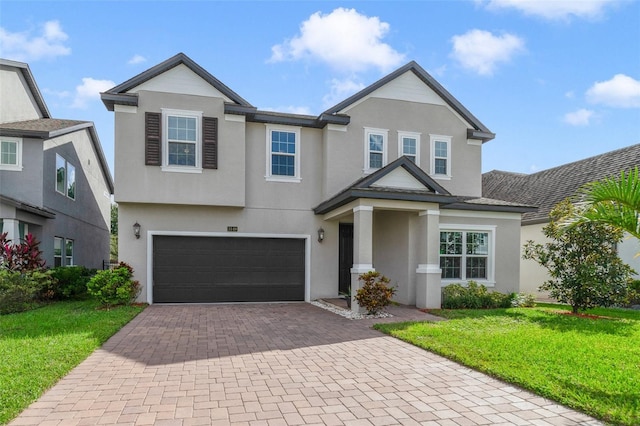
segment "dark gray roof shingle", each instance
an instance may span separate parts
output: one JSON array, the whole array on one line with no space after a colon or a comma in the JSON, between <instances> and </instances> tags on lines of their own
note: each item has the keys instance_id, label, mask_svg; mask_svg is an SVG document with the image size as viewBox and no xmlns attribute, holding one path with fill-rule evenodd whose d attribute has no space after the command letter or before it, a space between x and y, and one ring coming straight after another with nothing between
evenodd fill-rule
<instances>
[{"instance_id":1,"label":"dark gray roof shingle","mask_svg":"<svg viewBox=\"0 0 640 426\"><path fill-rule=\"evenodd\" d=\"M491 198L529 205L538 206L538 211L525 213L523 217L523 223L532 223L546 221L550 212L555 205L566 198L573 196L578 189L586 183L617 175L624 170L628 170L640 165L640 143L631 146L531 174L521 174L495 170L483 174L483 196Z\"/></svg>"}]
</instances>

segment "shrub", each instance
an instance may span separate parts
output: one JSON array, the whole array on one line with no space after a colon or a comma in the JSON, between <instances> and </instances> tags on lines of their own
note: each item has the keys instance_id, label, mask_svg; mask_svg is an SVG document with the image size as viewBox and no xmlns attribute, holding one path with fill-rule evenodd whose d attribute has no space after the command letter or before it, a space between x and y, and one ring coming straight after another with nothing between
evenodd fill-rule
<instances>
[{"instance_id":1,"label":"shrub","mask_svg":"<svg viewBox=\"0 0 640 426\"><path fill-rule=\"evenodd\" d=\"M93 275L95 275L97 271L94 269L89 269L83 266L66 266L64 267L58 267L51 269L52 273L52 277L56 279L56 284L53 289L55 298L60 299L81 299L87 297L87 284Z\"/></svg>"},{"instance_id":2,"label":"shrub","mask_svg":"<svg viewBox=\"0 0 640 426\"><path fill-rule=\"evenodd\" d=\"M23 243L13 243L7 239L7 232L0 234L0 268L15 271L29 271L42 269L45 265L45 261L42 258L42 252L39 248L40 242L30 233L26 235Z\"/></svg>"},{"instance_id":3,"label":"shrub","mask_svg":"<svg viewBox=\"0 0 640 426\"><path fill-rule=\"evenodd\" d=\"M524 247L523 259L533 259L548 270L550 279L541 284L540 289L549 291L550 296L560 302L571 305L573 313L593 307L624 304L627 299L627 285L632 269L619 259L616 244L622 240L623 234L621 230L599 222L588 222L565 228L562 223L576 214L576 207L566 200L557 204L550 213L551 221L542 229L549 242L540 245L528 240Z\"/></svg>"},{"instance_id":4,"label":"shrub","mask_svg":"<svg viewBox=\"0 0 640 426\"><path fill-rule=\"evenodd\" d=\"M628 295L628 299L629 305L633 306L636 305L640 305L640 280L631 280L628 287L629 292Z\"/></svg>"},{"instance_id":5,"label":"shrub","mask_svg":"<svg viewBox=\"0 0 640 426\"><path fill-rule=\"evenodd\" d=\"M518 293L513 295L511 302L511 307L535 307L536 305L535 300L535 296L531 294Z\"/></svg>"},{"instance_id":6,"label":"shrub","mask_svg":"<svg viewBox=\"0 0 640 426\"><path fill-rule=\"evenodd\" d=\"M358 279L365 283L356 291L355 299L361 307L365 308L369 314L376 314L390 304L392 298L396 291L395 287L388 287L390 280L376 271L361 274Z\"/></svg>"},{"instance_id":7,"label":"shrub","mask_svg":"<svg viewBox=\"0 0 640 426\"><path fill-rule=\"evenodd\" d=\"M109 270L98 271L89 281L87 284L88 293L98 299L107 308L114 305L125 304L131 303L137 296L140 291L140 286L139 282L132 279L133 273L133 268L124 262L120 262L116 268Z\"/></svg>"},{"instance_id":8,"label":"shrub","mask_svg":"<svg viewBox=\"0 0 640 426\"><path fill-rule=\"evenodd\" d=\"M513 295L509 294L505 294L498 292L489 292L484 285L479 285L474 281L469 281L466 287L461 284L451 284L444 288L443 293L443 298L442 307L445 309L482 309L505 308L510 307Z\"/></svg>"},{"instance_id":9,"label":"shrub","mask_svg":"<svg viewBox=\"0 0 640 426\"><path fill-rule=\"evenodd\" d=\"M5 314L25 311L39 306L40 302L45 298L44 291L51 284L52 280L50 271L13 271L5 269L0 269L0 314Z\"/></svg>"}]
</instances>

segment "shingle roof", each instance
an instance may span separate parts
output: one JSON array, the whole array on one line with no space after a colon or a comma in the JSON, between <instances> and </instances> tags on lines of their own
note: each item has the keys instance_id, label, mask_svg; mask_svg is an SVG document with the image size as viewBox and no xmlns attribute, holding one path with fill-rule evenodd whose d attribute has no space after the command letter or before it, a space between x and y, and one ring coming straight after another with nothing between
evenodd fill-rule
<instances>
[{"instance_id":1,"label":"shingle roof","mask_svg":"<svg viewBox=\"0 0 640 426\"><path fill-rule=\"evenodd\" d=\"M77 120L60 119L42 118L44 119L39 119L0 124L0 130L8 130L32 132L53 132L77 126L83 124L90 124L90 122Z\"/></svg>"},{"instance_id":2,"label":"shingle roof","mask_svg":"<svg viewBox=\"0 0 640 426\"><path fill-rule=\"evenodd\" d=\"M538 206L538 211L523 214L523 223L533 223L547 221L550 210L560 201L575 194L580 187L587 183L616 175L622 171L631 169L640 164L640 143L631 146L531 174L521 174L495 170L483 174L483 196L523 204Z\"/></svg>"}]
</instances>

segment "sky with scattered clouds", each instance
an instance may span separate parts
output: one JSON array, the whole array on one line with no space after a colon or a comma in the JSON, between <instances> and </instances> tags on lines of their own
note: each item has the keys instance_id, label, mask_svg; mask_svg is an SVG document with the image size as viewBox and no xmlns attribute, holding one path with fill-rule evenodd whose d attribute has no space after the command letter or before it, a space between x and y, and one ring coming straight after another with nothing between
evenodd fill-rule
<instances>
[{"instance_id":1,"label":"sky with scattered clouds","mask_svg":"<svg viewBox=\"0 0 640 426\"><path fill-rule=\"evenodd\" d=\"M54 117L95 121L109 164L113 165L113 114L102 105L99 94L182 51L259 109L316 115L410 61L414 59L498 136L483 146L483 172L495 169L530 173L640 142L640 2L633 0L509 0L306 2L278 1L66 1L3 0L0 4L0 57L27 62Z\"/></svg>"}]
</instances>

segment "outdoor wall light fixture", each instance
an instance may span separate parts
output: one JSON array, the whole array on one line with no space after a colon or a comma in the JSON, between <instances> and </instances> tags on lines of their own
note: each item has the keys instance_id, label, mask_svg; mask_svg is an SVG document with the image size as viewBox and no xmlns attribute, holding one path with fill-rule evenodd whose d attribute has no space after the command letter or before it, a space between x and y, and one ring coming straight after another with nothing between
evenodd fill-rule
<instances>
[{"instance_id":1,"label":"outdoor wall light fixture","mask_svg":"<svg viewBox=\"0 0 640 426\"><path fill-rule=\"evenodd\" d=\"M133 231L136 239L139 239L140 237L141 230L141 226L137 221L133 226Z\"/></svg>"},{"instance_id":2,"label":"outdoor wall light fixture","mask_svg":"<svg viewBox=\"0 0 640 426\"><path fill-rule=\"evenodd\" d=\"M322 243L324 239L325 235L325 232L323 228L319 228L317 232L318 232L318 242Z\"/></svg>"}]
</instances>

